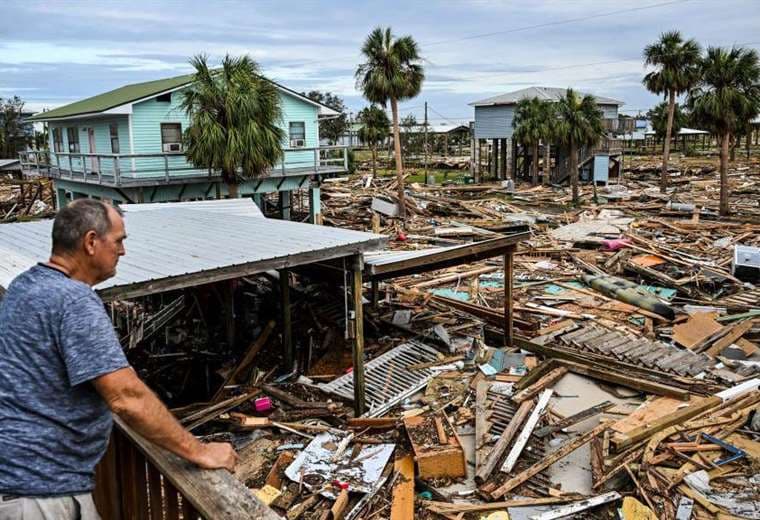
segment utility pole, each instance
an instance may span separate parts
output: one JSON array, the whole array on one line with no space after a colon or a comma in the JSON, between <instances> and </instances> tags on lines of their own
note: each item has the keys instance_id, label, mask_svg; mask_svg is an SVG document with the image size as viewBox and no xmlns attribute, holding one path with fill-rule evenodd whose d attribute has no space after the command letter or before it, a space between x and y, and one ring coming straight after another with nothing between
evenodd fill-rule
<instances>
[{"instance_id":1,"label":"utility pole","mask_svg":"<svg viewBox=\"0 0 760 520\"><path fill-rule=\"evenodd\" d=\"M424 107L424 176L426 185L428 182L428 104L425 100Z\"/></svg>"}]
</instances>

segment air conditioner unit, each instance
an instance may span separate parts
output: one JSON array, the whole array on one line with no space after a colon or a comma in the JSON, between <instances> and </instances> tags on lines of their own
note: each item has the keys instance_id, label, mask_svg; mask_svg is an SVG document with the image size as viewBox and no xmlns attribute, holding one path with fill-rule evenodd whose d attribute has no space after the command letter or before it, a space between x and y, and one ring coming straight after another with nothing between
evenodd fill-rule
<instances>
[{"instance_id":1,"label":"air conditioner unit","mask_svg":"<svg viewBox=\"0 0 760 520\"><path fill-rule=\"evenodd\" d=\"M291 147L293 148L304 147L305 145L305 140L303 139L291 139Z\"/></svg>"},{"instance_id":2,"label":"air conditioner unit","mask_svg":"<svg viewBox=\"0 0 760 520\"><path fill-rule=\"evenodd\" d=\"M181 143L164 143L163 146L163 153L182 152Z\"/></svg>"}]
</instances>

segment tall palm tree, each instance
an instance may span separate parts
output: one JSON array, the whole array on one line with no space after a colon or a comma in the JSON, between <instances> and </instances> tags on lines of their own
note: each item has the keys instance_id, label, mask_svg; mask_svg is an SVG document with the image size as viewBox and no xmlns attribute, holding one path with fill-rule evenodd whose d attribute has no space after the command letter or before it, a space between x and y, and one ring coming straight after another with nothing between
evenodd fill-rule
<instances>
[{"instance_id":1,"label":"tall palm tree","mask_svg":"<svg viewBox=\"0 0 760 520\"><path fill-rule=\"evenodd\" d=\"M668 166L670 150L670 144L675 106L677 96L690 90L697 82L699 78L701 48L694 39L684 40L679 31L670 31L662 34L657 42L646 46L643 52L645 64L656 68L644 76L643 83L647 89L656 94L662 94L667 98L668 106L668 114L663 153L663 160L661 174L660 191L664 193L667 187Z\"/></svg>"},{"instance_id":2,"label":"tall palm tree","mask_svg":"<svg viewBox=\"0 0 760 520\"><path fill-rule=\"evenodd\" d=\"M392 112L393 136L398 186L398 195L401 218L405 218L404 184L399 125L398 102L415 97L420 92L424 76L418 45L411 36L394 37L389 27L384 29L378 26L369 34L361 49L365 62L359 65L356 72L357 88L363 92L364 97L372 103L378 103L385 107L390 102Z\"/></svg>"},{"instance_id":3,"label":"tall palm tree","mask_svg":"<svg viewBox=\"0 0 760 520\"><path fill-rule=\"evenodd\" d=\"M530 147L532 154L531 175L533 186L538 183L538 158L540 141L548 139L553 109L552 102L535 97L520 100L516 107L513 121L514 137L525 145Z\"/></svg>"},{"instance_id":4,"label":"tall palm tree","mask_svg":"<svg viewBox=\"0 0 760 520\"><path fill-rule=\"evenodd\" d=\"M196 167L207 168L221 171L223 181L227 184L230 197L238 198L238 185L240 181L263 175L283 158L283 143L286 135L282 127L282 113L279 94L274 84L262 77L258 64L248 56L237 57L225 56L220 69L210 69L205 55L200 54L189 61L196 70L192 83L184 92L182 107L188 114L190 123L185 133L186 156Z\"/></svg>"},{"instance_id":5,"label":"tall palm tree","mask_svg":"<svg viewBox=\"0 0 760 520\"><path fill-rule=\"evenodd\" d=\"M375 105L371 105L359 111L358 120L362 125L358 132L358 136L361 141L369 146L372 154L372 174L376 176L377 150L378 145L385 141L389 135L390 131L390 122L384 110Z\"/></svg>"},{"instance_id":6,"label":"tall palm tree","mask_svg":"<svg viewBox=\"0 0 760 520\"><path fill-rule=\"evenodd\" d=\"M737 132L760 112L760 58L755 50L734 47L730 49L710 47L701 63L701 79L697 87L690 92L688 102L694 120L717 136L721 146L720 157L720 215L730 214L727 174L730 142Z\"/></svg>"},{"instance_id":7,"label":"tall palm tree","mask_svg":"<svg viewBox=\"0 0 760 520\"><path fill-rule=\"evenodd\" d=\"M577 205L579 201L578 184L578 152L580 147L595 145L604 133L602 118L602 112L598 107L593 96L587 95L581 97L573 90L568 88L564 96L559 99L556 104L557 124L556 131L558 140L569 147L569 162L573 204Z\"/></svg>"}]
</instances>

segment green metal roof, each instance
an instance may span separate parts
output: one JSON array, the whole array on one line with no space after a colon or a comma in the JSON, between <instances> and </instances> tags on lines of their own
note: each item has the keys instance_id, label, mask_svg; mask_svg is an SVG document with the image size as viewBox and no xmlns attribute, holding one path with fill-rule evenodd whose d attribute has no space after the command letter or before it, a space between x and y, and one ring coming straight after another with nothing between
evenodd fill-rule
<instances>
[{"instance_id":1,"label":"green metal roof","mask_svg":"<svg viewBox=\"0 0 760 520\"><path fill-rule=\"evenodd\" d=\"M49 111L41 112L25 120L29 121L44 121L81 115L102 112L143 98L152 96L182 86L191 82L194 74L188 74L169 78L139 83L124 86L111 91L82 100Z\"/></svg>"}]
</instances>

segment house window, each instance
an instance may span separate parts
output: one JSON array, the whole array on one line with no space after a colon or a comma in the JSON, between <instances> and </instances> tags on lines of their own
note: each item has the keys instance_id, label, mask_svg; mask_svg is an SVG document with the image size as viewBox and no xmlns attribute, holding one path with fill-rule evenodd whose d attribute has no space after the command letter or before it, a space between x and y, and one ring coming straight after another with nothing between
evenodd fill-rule
<instances>
[{"instance_id":1,"label":"house window","mask_svg":"<svg viewBox=\"0 0 760 520\"><path fill-rule=\"evenodd\" d=\"M292 148L305 147L305 122L290 122L289 127L290 147Z\"/></svg>"},{"instance_id":2,"label":"house window","mask_svg":"<svg viewBox=\"0 0 760 520\"><path fill-rule=\"evenodd\" d=\"M61 128L53 128L53 148L55 153L63 152L64 148L63 147L63 136Z\"/></svg>"},{"instance_id":3,"label":"house window","mask_svg":"<svg viewBox=\"0 0 760 520\"><path fill-rule=\"evenodd\" d=\"M80 146L78 128L76 127L67 127L67 133L68 147L69 153L80 153Z\"/></svg>"},{"instance_id":4,"label":"house window","mask_svg":"<svg viewBox=\"0 0 760 520\"><path fill-rule=\"evenodd\" d=\"M166 153L175 153L182 152L182 132L180 123L161 123L161 131L162 151Z\"/></svg>"},{"instance_id":5,"label":"house window","mask_svg":"<svg viewBox=\"0 0 760 520\"><path fill-rule=\"evenodd\" d=\"M120 154L120 148L118 132L118 124L109 124L109 130L111 146L111 152L114 154Z\"/></svg>"}]
</instances>

